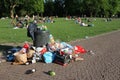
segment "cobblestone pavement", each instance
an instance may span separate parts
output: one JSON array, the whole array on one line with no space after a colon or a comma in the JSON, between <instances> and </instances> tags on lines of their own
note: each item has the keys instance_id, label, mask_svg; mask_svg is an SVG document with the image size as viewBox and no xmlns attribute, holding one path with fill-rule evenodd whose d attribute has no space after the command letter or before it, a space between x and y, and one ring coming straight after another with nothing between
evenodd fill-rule
<instances>
[{"instance_id":1,"label":"cobblestone pavement","mask_svg":"<svg viewBox=\"0 0 120 80\"><path fill-rule=\"evenodd\" d=\"M84 57L84 61L79 61L73 62L66 66L62 66L54 63L48 64L47 64L40 62L35 64L27 65L29 66L23 65L10 65L10 62L0 63L0 80L120 80L120 31L113 31L115 32L106 33L108 34L101 35L83 40L70 42L70 44L74 46L75 45L80 45L89 50L91 50L96 54L92 55L90 54L86 54L82 57ZM54 76L50 76L46 73L50 70L52 70L56 72L56 75ZM26 74L27 71L32 69L36 69L36 72L31 74Z\"/></svg>"}]
</instances>

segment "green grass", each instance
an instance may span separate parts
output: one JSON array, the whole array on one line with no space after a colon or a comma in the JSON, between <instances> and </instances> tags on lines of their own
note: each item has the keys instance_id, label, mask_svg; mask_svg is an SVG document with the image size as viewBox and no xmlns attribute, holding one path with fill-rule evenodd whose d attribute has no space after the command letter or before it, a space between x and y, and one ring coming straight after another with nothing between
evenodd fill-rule
<instances>
[{"instance_id":1,"label":"green grass","mask_svg":"<svg viewBox=\"0 0 120 80\"><path fill-rule=\"evenodd\" d=\"M57 18L56 20L55 18L55 23L51 23L39 24L37 25L45 25L49 28L48 29L52 35L53 35L56 40L58 39L62 41L68 42L73 40L85 38L85 36L94 36L100 34L101 34L112 31L120 29L120 19L113 19L113 20L109 22L105 22L104 23L103 18L97 18L96 21L93 21L94 27L82 27L78 24L74 24L76 23L72 20L65 20L65 18ZM13 27L10 23L10 19L6 19L4 20L0 20L0 44L3 43L24 43L22 42L27 41L31 42L33 41L29 38L27 36L26 32L27 32L26 28L20 29L13 29Z\"/></svg>"}]
</instances>

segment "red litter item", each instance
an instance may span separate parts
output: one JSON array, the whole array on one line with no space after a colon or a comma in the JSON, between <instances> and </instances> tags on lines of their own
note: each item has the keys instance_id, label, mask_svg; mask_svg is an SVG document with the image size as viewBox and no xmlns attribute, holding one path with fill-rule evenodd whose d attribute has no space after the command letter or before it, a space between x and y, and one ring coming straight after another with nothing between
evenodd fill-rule
<instances>
[{"instance_id":1,"label":"red litter item","mask_svg":"<svg viewBox=\"0 0 120 80\"><path fill-rule=\"evenodd\" d=\"M60 55L64 55L65 53L62 51L60 51Z\"/></svg>"},{"instance_id":2,"label":"red litter item","mask_svg":"<svg viewBox=\"0 0 120 80\"><path fill-rule=\"evenodd\" d=\"M43 53L47 52L47 50L48 49L44 48L40 51L41 54L45 54Z\"/></svg>"},{"instance_id":3,"label":"red litter item","mask_svg":"<svg viewBox=\"0 0 120 80\"><path fill-rule=\"evenodd\" d=\"M79 54L79 53L83 54L87 52L82 46L74 46L74 50L75 54Z\"/></svg>"},{"instance_id":4,"label":"red litter item","mask_svg":"<svg viewBox=\"0 0 120 80\"><path fill-rule=\"evenodd\" d=\"M46 51L47 53L47 48L45 47L39 47L36 49L37 53L44 54Z\"/></svg>"},{"instance_id":5,"label":"red litter item","mask_svg":"<svg viewBox=\"0 0 120 80\"><path fill-rule=\"evenodd\" d=\"M27 48L29 48L29 44L27 43L26 42L23 46L23 48L29 49Z\"/></svg>"}]
</instances>

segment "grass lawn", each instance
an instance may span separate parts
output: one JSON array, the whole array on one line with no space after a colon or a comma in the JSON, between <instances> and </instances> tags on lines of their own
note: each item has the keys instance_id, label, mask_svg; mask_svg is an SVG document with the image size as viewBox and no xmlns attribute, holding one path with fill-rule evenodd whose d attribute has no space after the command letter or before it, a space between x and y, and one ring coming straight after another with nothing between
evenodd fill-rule
<instances>
[{"instance_id":1,"label":"grass lawn","mask_svg":"<svg viewBox=\"0 0 120 80\"><path fill-rule=\"evenodd\" d=\"M49 28L48 29L52 35L53 35L56 40L58 39L59 40L66 42L72 41L73 40L85 38L85 36L93 36L104 33L120 29L120 19L112 19L112 21L108 22L106 22L102 19L104 18L95 18L97 19L93 21L94 27L82 27L78 24L77 23L76 25L74 20L65 20L65 18L57 18L56 20L55 18L55 23L48 23L42 24L38 24L39 26L41 25L45 25ZM31 38L28 38L26 32L27 32L26 28L18 29L13 29L13 27L10 23L10 19L4 19L2 20L1 18L0 23L0 44L7 43L23 43L25 41L32 42Z\"/></svg>"}]
</instances>

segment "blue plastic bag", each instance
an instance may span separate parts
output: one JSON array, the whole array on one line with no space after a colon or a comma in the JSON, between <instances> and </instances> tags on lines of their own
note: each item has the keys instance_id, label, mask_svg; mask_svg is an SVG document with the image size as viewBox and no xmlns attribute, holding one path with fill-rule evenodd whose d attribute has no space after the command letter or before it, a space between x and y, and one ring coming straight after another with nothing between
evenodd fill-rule
<instances>
[{"instance_id":1,"label":"blue plastic bag","mask_svg":"<svg viewBox=\"0 0 120 80\"><path fill-rule=\"evenodd\" d=\"M8 56L7 54L7 61L11 61L9 62L14 61L14 57L15 58L13 54L9 54Z\"/></svg>"},{"instance_id":2,"label":"blue plastic bag","mask_svg":"<svg viewBox=\"0 0 120 80\"><path fill-rule=\"evenodd\" d=\"M43 55L43 56L45 63L52 63L53 62L55 58L55 54L51 52L45 52Z\"/></svg>"}]
</instances>

